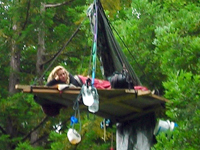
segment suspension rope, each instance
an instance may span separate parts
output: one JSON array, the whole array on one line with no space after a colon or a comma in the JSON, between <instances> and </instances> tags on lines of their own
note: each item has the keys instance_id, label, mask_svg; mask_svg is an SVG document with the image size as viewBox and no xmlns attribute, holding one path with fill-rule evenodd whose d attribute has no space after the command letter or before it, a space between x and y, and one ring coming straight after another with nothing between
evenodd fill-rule
<instances>
[{"instance_id":1,"label":"suspension rope","mask_svg":"<svg viewBox=\"0 0 200 150\"><path fill-rule=\"evenodd\" d=\"M108 22L111 26L112 28L116 33L123 44L128 51L131 57L133 58L137 65L140 70L145 77L147 82L148 81L150 84L151 85L152 85L154 84L150 81L152 80L147 79L149 78L144 71L141 66L141 64L140 66L136 59L130 51L126 44L125 43L122 39L119 34L116 30L112 25L110 22ZM157 89L157 87L156 88L155 86L153 87Z\"/></svg>"},{"instance_id":2,"label":"suspension rope","mask_svg":"<svg viewBox=\"0 0 200 150\"><path fill-rule=\"evenodd\" d=\"M97 38L98 34L97 36L98 30L98 8L96 2L96 0L94 0L95 10L95 14L94 12L95 19L94 32L93 47L92 54L93 58L92 56L93 63L92 72L92 81L91 83L93 87L94 83L94 82L96 70L96 62L97 48Z\"/></svg>"},{"instance_id":3,"label":"suspension rope","mask_svg":"<svg viewBox=\"0 0 200 150\"><path fill-rule=\"evenodd\" d=\"M141 67L134 56L132 54L129 49L125 43L122 39L118 32L116 30L110 22L108 21L109 24L116 33L119 38L125 47L128 51L132 58L133 58L137 65L144 75L147 75L145 73L141 68Z\"/></svg>"},{"instance_id":4,"label":"suspension rope","mask_svg":"<svg viewBox=\"0 0 200 150\"><path fill-rule=\"evenodd\" d=\"M91 47L91 51L90 54L91 52L90 58L89 65L88 74L88 78L89 76L92 71L92 65L91 67L92 57L93 47Z\"/></svg>"},{"instance_id":5,"label":"suspension rope","mask_svg":"<svg viewBox=\"0 0 200 150\"><path fill-rule=\"evenodd\" d=\"M139 79L135 73L134 70L133 71L127 63L129 62L126 62L124 57L122 57L122 53L124 52L117 50L115 52L117 53L117 57L118 57L121 64L122 64L123 68L124 69L128 71L130 71L128 74L129 76L130 74L130 72L132 72L131 73L133 76L134 77L130 76L132 79L132 81L137 81L141 86L141 83ZM109 26L114 28L110 23L108 19L106 18L108 17L106 17L102 19L107 19L104 21L108 22L108 24ZM103 10L101 11L100 12L102 16L106 16L104 12ZM115 31L119 37L120 37L116 30ZM120 39L122 40L121 37Z\"/></svg>"}]
</instances>

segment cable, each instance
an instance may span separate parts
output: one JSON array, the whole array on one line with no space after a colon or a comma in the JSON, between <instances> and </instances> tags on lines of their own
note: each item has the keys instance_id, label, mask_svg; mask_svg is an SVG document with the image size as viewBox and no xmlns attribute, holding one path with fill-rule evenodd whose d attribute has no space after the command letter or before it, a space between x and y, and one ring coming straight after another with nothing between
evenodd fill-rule
<instances>
[{"instance_id":1,"label":"cable","mask_svg":"<svg viewBox=\"0 0 200 150\"><path fill-rule=\"evenodd\" d=\"M116 33L123 44L128 51L131 56L134 60L139 68L145 76L146 76L145 72L141 69L141 67L134 56L132 54L128 48L125 43L122 39L119 34L110 22L108 21L109 24Z\"/></svg>"},{"instance_id":2,"label":"cable","mask_svg":"<svg viewBox=\"0 0 200 150\"><path fill-rule=\"evenodd\" d=\"M130 65L124 54L121 49L113 34L111 27L111 25L108 20L106 16L102 6L101 5L102 4L98 4L100 5L99 9L100 14L101 14L103 24L104 22L104 27L102 28L105 28L107 34L105 35L108 39L109 37L109 42L113 48L110 48L110 51L114 51L115 54L112 55L116 55L115 58L116 56L119 62L122 66L124 68L128 71L128 73L130 76L132 80L132 82L136 82L133 84L137 85L141 85L141 83L139 79L133 69ZM119 34L118 35L119 37Z\"/></svg>"}]
</instances>

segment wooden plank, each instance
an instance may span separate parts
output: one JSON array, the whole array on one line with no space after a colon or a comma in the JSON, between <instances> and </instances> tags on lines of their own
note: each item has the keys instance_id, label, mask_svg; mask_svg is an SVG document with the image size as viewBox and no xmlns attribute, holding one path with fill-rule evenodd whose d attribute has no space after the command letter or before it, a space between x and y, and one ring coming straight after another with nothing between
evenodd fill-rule
<instances>
[{"instance_id":1,"label":"wooden plank","mask_svg":"<svg viewBox=\"0 0 200 150\"><path fill-rule=\"evenodd\" d=\"M16 85L15 87L16 89L20 89L24 91L22 92L29 93L58 93L60 92L57 87L59 86L49 86L51 87L45 86L38 86L22 85ZM146 91L138 90L137 92L135 90L123 89L97 89L98 93L104 95L109 98L108 96L112 97L112 95L116 96L117 95L124 95L126 93L134 94L138 93L136 94L139 96L148 95L152 92L148 91ZM80 90L81 88L79 87L77 88L68 88L62 91L64 93L68 94L72 93L73 94L73 92L69 92L69 90L73 91L77 91L75 92L74 93L78 94L76 93L80 92Z\"/></svg>"},{"instance_id":2,"label":"wooden plank","mask_svg":"<svg viewBox=\"0 0 200 150\"><path fill-rule=\"evenodd\" d=\"M152 94L151 91L147 90L146 91L140 90L135 91L134 89L97 89L99 96L99 111L95 114L102 117L107 118L109 118L116 121L117 122L121 122L126 121L130 119L136 118L147 113L151 112L155 112L156 109L160 107L162 103L168 102L168 100L159 96ZM16 85L15 88L20 90L24 92L25 93L31 93L38 96L38 97L50 100L50 101L57 102L66 106L73 107L74 102L79 94L80 94L81 87L75 88L68 88L62 91L59 91L57 86L52 87L44 86L38 86L20 85ZM81 104L80 107L87 111L87 107L85 105Z\"/></svg>"},{"instance_id":3,"label":"wooden plank","mask_svg":"<svg viewBox=\"0 0 200 150\"><path fill-rule=\"evenodd\" d=\"M150 96L155 99L159 99L161 101L165 102L169 102L169 100L165 98L158 96L154 94L151 94Z\"/></svg>"},{"instance_id":4,"label":"wooden plank","mask_svg":"<svg viewBox=\"0 0 200 150\"><path fill-rule=\"evenodd\" d=\"M23 89L30 88L30 85L21 85L17 84L16 86L15 84L15 89Z\"/></svg>"},{"instance_id":5,"label":"wooden plank","mask_svg":"<svg viewBox=\"0 0 200 150\"><path fill-rule=\"evenodd\" d=\"M63 91L55 90L41 89L32 89L32 93L31 91L30 93L38 94L37 93L52 94L79 94L80 92L81 91L73 90L67 90ZM23 90L23 92L28 93L28 89L27 91L25 90Z\"/></svg>"},{"instance_id":6,"label":"wooden plank","mask_svg":"<svg viewBox=\"0 0 200 150\"><path fill-rule=\"evenodd\" d=\"M67 94L79 94L80 92L80 88L69 88L62 91L59 91L57 88L57 86L53 86L55 87L51 86L52 87L45 86L36 86L20 85L16 85L15 87L16 89L20 89L25 93L31 93L35 94L39 93L52 94L58 94L62 93Z\"/></svg>"},{"instance_id":7,"label":"wooden plank","mask_svg":"<svg viewBox=\"0 0 200 150\"><path fill-rule=\"evenodd\" d=\"M149 90L144 90L146 91L142 90L138 90L136 91L133 89L125 89L125 92L128 93L137 94L137 96L139 96L150 95L151 93L151 91Z\"/></svg>"}]
</instances>

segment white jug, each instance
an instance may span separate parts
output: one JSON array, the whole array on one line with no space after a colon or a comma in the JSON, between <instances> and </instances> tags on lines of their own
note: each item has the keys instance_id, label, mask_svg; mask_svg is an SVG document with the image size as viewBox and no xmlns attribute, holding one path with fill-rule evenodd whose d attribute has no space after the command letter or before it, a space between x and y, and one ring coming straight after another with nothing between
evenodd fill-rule
<instances>
[{"instance_id":1,"label":"white jug","mask_svg":"<svg viewBox=\"0 0 200 150\"><path fill-rule=\"evenodd\" d=\"M83 85L81 91L84 105L89 106L90 106L94 103L94 99L92 93L92 87L90 86L87 87L86 85Z\"/></svg>"},{"instance_id":2,"label":"white jug","mask_svg":"<svg viewBox=\"0 0 200 150\"><path fill-rule=\"evenodd\" d=\"M88 106L88 110L93 113L96 113L99 109L99 98L96 88L93 88L92 91L92 93L94 101L92 105L90 106Z\"/></svg>"},{"instance_id":3,"label":"white jug","mask_svg":"<svg viewBox=\"0 0 200 150\"><path fill-rule=\"evenodd\" d=\"M74 129L70 128L67 133L67 136L71 144L75 144L74 145L79 143L81 141L81 137L79 133Z\"/></svg>"},{"instance_id":4,"label":"white jug","mask_svg":"<svg viewBox=\"0 0 200 150\"><path fill-rule=\"evenodd\" d=\"M179 126L176 124L178 123L170 122L169 120L163 121L165 120L159 120L156 125L156 126L154 130L154 135L157 135L161 132L165 132L169 130L169 131L173 131L175 127Z\"/></svg>"}]
</instances>

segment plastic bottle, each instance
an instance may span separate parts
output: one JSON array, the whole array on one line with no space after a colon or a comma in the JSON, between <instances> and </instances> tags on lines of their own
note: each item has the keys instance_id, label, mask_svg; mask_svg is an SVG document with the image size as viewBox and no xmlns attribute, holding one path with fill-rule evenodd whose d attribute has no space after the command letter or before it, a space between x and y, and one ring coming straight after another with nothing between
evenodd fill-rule
<instances>
[{"instance_id":1,"label":"plastic bottle","mask_svg":"<svg viewBox=\"0 0 200 150\"><path fill-rule=\"evenodd\" d=\"M94 87L92 90L92 93L94 100L93 104L90 106L88 106L88 110L93 113L96 113L99 109L99 97L96 89Z\"/></svg>"}]
</instances>

